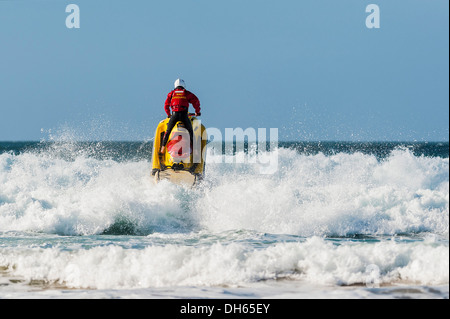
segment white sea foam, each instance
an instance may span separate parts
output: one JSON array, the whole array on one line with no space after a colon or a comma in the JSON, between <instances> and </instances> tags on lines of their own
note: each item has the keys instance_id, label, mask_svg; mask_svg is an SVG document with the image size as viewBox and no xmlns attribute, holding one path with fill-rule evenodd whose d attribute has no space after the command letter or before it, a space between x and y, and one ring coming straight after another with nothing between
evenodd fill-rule
<instances>
[{"instance_id":1,"label":"white sea foam","mask_svg":"<svg viewBox=\"0 0 450 319\"><path fill-rule=\"evenodd\" d=\"M22 296L29 296L29 284L38 282L40 286L78 288L80 294L92 295L92 291L81 290L95 288L98 294L115 295L114 289L129 290L128 296L143 293L141 289L157 289L148 293L175 295L192 293L192 287L208 287L205 294L196 290L201 296L227 296L227 292L219 292L214 289L230 289L237 297L242 286L253 296L273 296L269 287L261 290L250 288L266 284L270 287L282 282L296 283L294 297L306 289L324 297L324 287L356 285L363 287L402 285L424 286L424 296L432 296L431 287L448 287L449 274L449 158L416 157L409 150L396 150L383 161L365 154L301 155L291 149L278 149L279 169L275 175L261 174L257 162L227 164L216 158L223 155L207 154L214 160L207 164L206 182L198 189L188 189L168 183L154 184L150 176L150 163L146 161L118 161L94 158L85 153L69 150L70 156L64 156L64 151L0 155L0 294L13 296L18 286L10 282L22 282L27 285ZM122 243L107 236L85 236L98 234L129 232L140 235L139 240L125 235ZM276 292L277 296L289 296L290 284L285 284ZM353 236L366 235L368 240L352 240ZM356 295L366 294L368 290L359 290ZM440 296L448 296L448 288Z\"/></svg>"},{"instance_id":2,"label":"white sea foam","mask_svg":"<svg viewBox=\"0 0 450 319\"><path fill-rule=\"evenodd\" d=\"M312 156L299 155L293 150L281 149L279 174L268 176L255 173L252 166L234 166L232 171L223 172L215 167L210 168L211 178L217 182L214 187L208 188L196 207L201 216L200 220L204 227L216 231L244 228L273 233L286 233L304 236L318 235L383 234L426 232L440 233L448 237L449 217L449 159L416 157L408 151L403 150L395 151L389 158L380 162L373 156L358 153L352 154L339 153L333 156L316 155Z\"/></svg>"},{"instance_id":3,"label":"white sea foam","mask_svg":"<svg viewBox=\"0 0 450 319\"><path fill-rule=\"evenodd\" d=\"M101 234L119 220L126 220L140 233L146 234L156 231L184 231L203 229L215 232L236 229L247 229L261 232L307 236L343 236L355 234L389 234L428 232L448 237L449 227L449 159L418 157L405 150L394 151L390 157L381 161L370 155L340 153L332 156L318 155L300 155L293 150L279 149L279 171L272 175L260 174L257 164L207 164L207 178L204 186L196 190L185 189L168 183L154 184L150 176L150 164L145 161L118 162L111 160L99 160L81 154L69 160L44 154L25 153L20 155L0 154L0 231L31 231L71 235Z\"/></svg>"},{"instance_id":4,"label":"white sea foam","mask_svg":"<svg viewBox=\"0 0 450 319\"><path fill-rule=\"evenodd\" d=\"M73 288L118 289L130 289L154 287L187 286L239 286L267 280L295 280L306 283L324 285L336 285L412 283L422 285L442 285L449 282L449 247L425 242L411 244L388 241L371 244L359 243L349 243L342 245L337 245L318 237L311 237L304 242L288 243L279 243L262 249L250 250L245 244L235 243L225 245L218 243L212 245L199 247L172 245L146 247L145 249L126 249L116 245L103 246L72 251L61 249L57 247L16 249L0 248L0 266L8 271L11 276L18 276L26 281L41 281Z\"/></svg>"},{"instance_id":5,"label":"white sea foam","mask_svg":"<svg viewBox=\"0 0 450 319\"><path fill-rule=\"evenodd\" d=\"M113 224L118 217L127 218L145 228L153 228L160 231L159 226L163 227L168 226L179 227L184 219L177 214L185 214L173 199L174 187L169 184L156 187L150 179L148 162L134 162L122 163L106 160L98 160L81 156L72 161L67 161L34 154L25 154L18 156L3 154L0 158L0 184L0 231L33 231L49 233L83 235L100 233Z\"/></svg>"}]
</instances>

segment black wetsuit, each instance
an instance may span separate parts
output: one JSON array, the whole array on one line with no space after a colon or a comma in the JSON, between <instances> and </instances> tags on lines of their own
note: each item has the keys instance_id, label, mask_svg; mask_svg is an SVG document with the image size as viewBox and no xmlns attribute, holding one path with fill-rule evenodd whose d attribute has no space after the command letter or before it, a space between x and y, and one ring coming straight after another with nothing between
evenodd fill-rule
<instances>
[{"instance_id":1,"label":"black wetsuit","mask_svg":"<svg viewBox=\"0 0 450 319\"><path fill-rule=\"evenodd\" d=\"M190 137L190 142L192 145L193 141L193 130L191 121L188 116L188 111L184 111L180 112L173 112L167 126L167 129L162 143L161 146L166 146L167 143L171 132L177 122L180 121L184 124L186 129L188 130Z\"/></svg>"}]
</instances>

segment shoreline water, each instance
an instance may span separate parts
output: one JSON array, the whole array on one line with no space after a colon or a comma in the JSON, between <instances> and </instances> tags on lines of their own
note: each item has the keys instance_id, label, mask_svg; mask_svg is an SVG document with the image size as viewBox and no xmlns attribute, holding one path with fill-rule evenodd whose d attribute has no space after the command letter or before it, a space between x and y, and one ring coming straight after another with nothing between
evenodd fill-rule
<instances>
[{"instance_id":1,"label":"shoreline water","mask_svg":"<svg viewBox=\"0 0 450 319\"><path fill-rule=\"evenodd\" d=\"M335 298L370 299L411 298L448 299L449 213L449 173L448 143L371 144L337 143L304 143L278 144L279 170L276 174L260 174L255 163L223 163L220 152L209 152L205 184L195 190L167 183L154 184L150 177L151 142L35 142L25 145L0 143L0 298L144 298L321 299ZM251 159L255 154L249 146L247 156ZM243 151L237 150L233 156L239 157Z\"/></svg>"}]
</instances>

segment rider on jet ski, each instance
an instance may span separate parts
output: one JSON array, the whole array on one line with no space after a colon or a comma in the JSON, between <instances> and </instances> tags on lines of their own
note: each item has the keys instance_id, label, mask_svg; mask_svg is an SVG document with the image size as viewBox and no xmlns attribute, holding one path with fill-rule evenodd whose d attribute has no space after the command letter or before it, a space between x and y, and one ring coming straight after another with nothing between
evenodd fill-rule
<instances>
[{"instance_id":1,"label":"rider on jet ski","mask_svg":"<svg viewBox=\"0 0 450 319\"><path fill-rule=\"evenodd\" d=\"M168 93L167 98L165 102L164 108L167 115L170 119L168 124L167 129L162 142L161 147L160 154L164 153L165 147L168 141L171 132L176 123L180 121L184 124L189 133L190 137L190 142L192 145L193 139L193 130L191 122L188 116L188 112L189 104L192 104L195 110L195 116L200 116L200 102L198 98L191 92L185 89L185 82L181 79L177 79L174 84L175 89ZM173 114L170 113L170 108L172 108Z\"/></svg>"}]
</instances>

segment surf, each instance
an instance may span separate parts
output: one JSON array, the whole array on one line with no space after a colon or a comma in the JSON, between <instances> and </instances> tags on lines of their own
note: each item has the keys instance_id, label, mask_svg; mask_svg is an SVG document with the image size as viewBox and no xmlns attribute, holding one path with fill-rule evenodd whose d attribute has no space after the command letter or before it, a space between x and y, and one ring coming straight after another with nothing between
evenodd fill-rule
<instances>
[{"instance_id":1,"label":"surf","mask_svg":"<svg viewBox=\"0 0 450 319\"><path fill-rule=\"evenodd\" d=\"M416 156L408 149L397 149L381 160L372 154L354 153L338 153L330 156L320 153L308 155L291 148L278 148L279 172L275 174L261 174L259 167L252 161L248 163L230 164L220 159L230 154L219 154L210 148L207 156L212 162L206 166L204 185L196 189L163 181L155 185L150 176L151 163L141 158L117 159L107 156L100 158L90 155L90 151L74 152L65 146L63 152L59 149L53 152L32 151L15 154L9 152L0 154L0 231L32 231L68 235L119 234L147 235L156 232L171 233L204 230L219 232L231 230L252 230L260 232L306 236L341 236L434 233L448 238L449 201L448 158ZM240 157L242 152L231 156Z\"/></svg>"}]
</instances>

